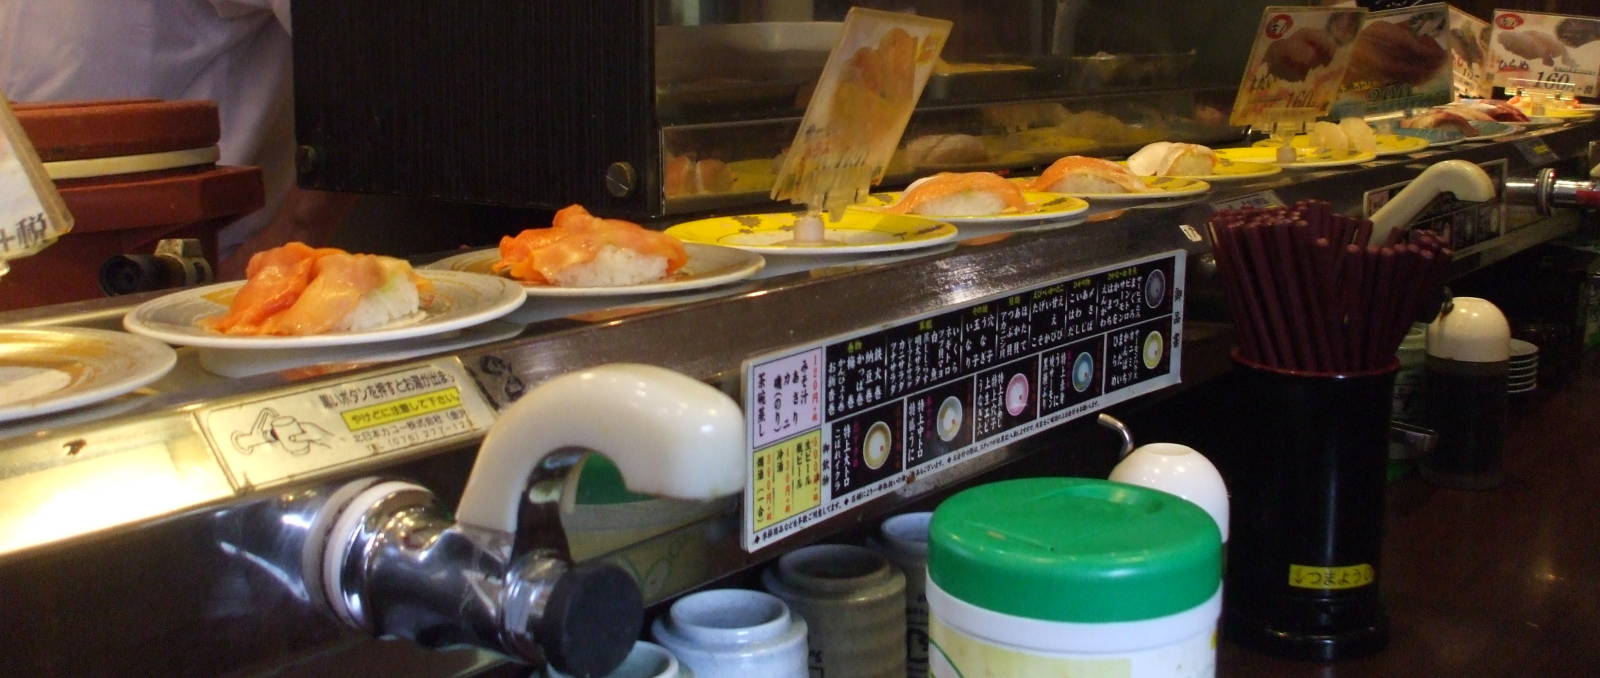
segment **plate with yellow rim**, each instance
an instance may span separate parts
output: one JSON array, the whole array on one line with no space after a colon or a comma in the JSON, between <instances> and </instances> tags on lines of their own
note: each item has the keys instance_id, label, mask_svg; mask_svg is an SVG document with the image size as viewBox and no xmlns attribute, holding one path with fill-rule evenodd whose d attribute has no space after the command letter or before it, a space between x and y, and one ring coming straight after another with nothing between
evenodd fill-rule
<instances>
[{"instance_id":1,"label":"plate with yellow rim","mask_svg":"<svg viewBox=\"0 0 1600 678\"><path fill-rule=\"evenodd\" d=\"M1373 160L1377 157L1375 153L1350 151L1343 153L1334 153L1326 149L1296 148L1297 162L1285 164L1276 162L1276 148L1271 146L1215 149L1218 156L1231 161L1253 162L1277 164L1287 169L1306 169L1335 167L1352 165Z\"/></svg>"},{"instance_id":2,"label":"plate with yellow rim","mask_svg":"<svg viewBox=\"0 0 1600 678\"><path fill-rule=\"evenodd\" d=\"M1375 135L1377 146L1374 155L1378 157L1397 155L1419 151L1426 148L1430 145L1429 140L1414 136L1384 133ZM1309 149L1313 148L1309 135L1296 135L1290 143L1297 149ZM1255 143L1253 147L1270 148L1276 145L1271 139L1265 139Z\"/></svg>"},{"instance_id":3,"label":"plate with yellow rim","mask_svg":"<svg viewBox=\"0 0 1600 678\"><path fill-rule=\"evenodd\" d=\"M630 285L599 287L567 287L518 281L529 297L603 297L680 292L724 285L753 277L763 269L765 261L759 254L737 249L694 243L684 243L687 260L680 269L660 281ZM498 248L487 248L451 256L429 264L424 268L432 270L449 270L506 277L493 271L493 265L501 259Z\"/></svg>"},{"instance_id":4,"label":"plate with yellow rim","mask_svg":"<svg viewBox=\"0 0 1600 678\"><path fill-rule=\"evenodd\" d=\"M1205 175L1170 175L1174 178L1199 180L1210 183L1241 181L1267 177L1282 173L1283 168L1270 163L1234 161L1220 158L1213 169L1213 173Z\"/></svg>"},{"instance_id":5,"label":"plate with yellow rim","mask_svg":"<svg viewBox=\"0 0 1600 678\"><path fill-rule=\"evenodd\" d=\"M1026 212L1010 211L992 215L970 216L919 215L927 218L964 225L1032 221L1070 217L1085 212L1089 207L1088 202L1079 198L1055 193L1024 191L1023 196L1034 208ZM854 209L878 213L900 200L905 192L885 192L870 194L864 202L850 206Z\"/></svg>"},{"instance_id":6,"label":"plate with yellow rim","mask_svg":"<svg viewBox=\"0 0 1600 678\"><path fill-rule=\"evenodd\" d=\"M722 246L757 252L767 256L800 255L848 256L869 253L918 249L946 242L955 238L958 232L955 226L947 222L917 216L891 215L859 210L845 210L838 221L824 213L825 243L796 243L793 238L794 225L804 212L788 212L718 217L687 222L670 227L664 232L686 242Z\"/></svg>"},{"instance_id":7,"label":"plate with yellow rim","mask_svg":"<svg viewBox=\"0 0 1600 678\"><path fill-rule=\"evenodd\" d=\"M1210 190L1210 184L1205 181L1191 178L1155 176L1156 177L1138 177L1150 190L1145 192L1135 193L1059 193L1057 194L1091 200L1110 201L1128 201L1155 200L1182 197L1202 194ZM1038 177L1025 177L1012 179L1012 181L1029 184Z\"/></svg>"},{"instance_id":8,"label":"plate with yellow rim","mask_svg":"<svg viewBox=\"0 0 1600 678\"><path fill-rule=\"evenodd\" d=\"M1543 116L1561 119L1580 119L1593 117L1597 115L1597 110L1593 109L1558 108L1545 106Z\"/></svg>"}]
</instances>

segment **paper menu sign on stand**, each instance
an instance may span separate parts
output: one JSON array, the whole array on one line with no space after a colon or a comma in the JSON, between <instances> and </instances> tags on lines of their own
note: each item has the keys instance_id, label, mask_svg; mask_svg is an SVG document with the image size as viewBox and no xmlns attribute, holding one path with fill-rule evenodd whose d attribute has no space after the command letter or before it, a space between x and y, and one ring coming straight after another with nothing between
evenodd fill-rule
<instances>
[{"instance_id":1,"label":"paper menu sign on stand","mask_svg":"<svg viewBox=\"0 0 1600 678\"><path fill-rule=\"evenodd\" d=\"M1368 13L1353 45L1338 97L1330 111L1333 118L1363 116L1448 103L1453 99L1451 60L1446 46L1449 9L1443 2Z\"/></svg>"},{"instance_id":2,"label":"paper menu sign on stand","mask_svg":"<svg viewBox=\"0 0 1600 678\"><path fill-rule=\"evenodd\" d=\"M1490 23L1452 6L1449 10L1449 22L1448 43L1451 56L1454 91L1458 96L1476 98L1488 98L1492 96L1493 80L1489 62L1491 31Z\"/></svg>"},{"instance_id":3,"label":"paper menu sign on stand","mask_svg":"<svg viewBox=\"0 0 1600 678\"><path fill-rule=\"evenodd\" d=\"M1594 97L1600 92L1600 19L1594 18L1496 9L1492 21L1491 65L1495 85L1513 92L1519 88L1568 90L1579 96Z\"/></svg>"},{"instance_id":4,"label":"paper menu sign on stand","mask_svg":"<svg viewBox=\"0 0 1600 678\"><path fill-rule=\"evenodd\" d=\"M11 110L4 93L0 91L0 276L10 269L5 262L35 254L72 229L73 221L26 135Z\"/></svg>"},{"instance_id":5,"label":"paper menu sign on stand","mask_svg":"<svg viewBox=\"0 0 1600 678\"><path fill-rule=\"evenodd\" d=\"M788 200L813 210L836 212L864 198L871 185L881 180L952 26L952 22L907 14L852 8L847 15L838 41L831 53L791 146L786 153L770 194L774 200Z\"/></svg>"},{"instance_id":6,"label":"paper menu sign on stand","mask_svg":"<svg viewBox=\"0 0 1600 678\"><path fill-rule=\"evenodd\" d=\"M1229 122L1238 126L1270 127L1275 124L1308 122L1329 112L1338 94L1365 11L1358 9L1272 6L1264 9Z\"/></svg>"}]
</instances>

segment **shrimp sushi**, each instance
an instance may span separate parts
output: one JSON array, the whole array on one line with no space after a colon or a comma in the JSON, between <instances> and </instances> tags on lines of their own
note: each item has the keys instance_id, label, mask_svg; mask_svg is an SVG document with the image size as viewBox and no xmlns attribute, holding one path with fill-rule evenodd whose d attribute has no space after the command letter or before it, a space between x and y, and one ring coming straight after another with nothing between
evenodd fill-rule
<instances>
[{"instance_id":1,"label":"shrimp sushi","mask_svg":"<svg viewBox=\"0 0 1600 678\"><path fill-rule=\"evenodd\" d=\"M557 212L550 228L526 229L515 236L502 237L499 248L501 259L493 264L493 270L523 282L570 287L614 287L654 282L676 273L687 261L687 254L681 242L666 234L650 230L628 221L595 217L580 205L571 205Z\"/></svg>"},{"instance_id":2,"label":"shrimp sushi","mask_svg":"<svg viewBox=\"0 0 1600 678\"><path fill-rule=\"evenodd\" d=\"M312 248L296 241L255 254L248 263L246 283L235 295L226 314L202 319L201 325L213 331L233 335L307 335L371 329L414 316L434 291L430 282L416 274L408 263L396 258L367 254L352 254L336 248Z\"/></svg>"},{"instance_id":3,"label":"shrimp sushi","mask_svg":"<svg viewBox=\"0 0 1600 678\"><path fill-rule=\"evenodd\" d=\"M1021 213L1032 211L1033 207L1024 197L1020 186L990 172L972 172L968 173L941 173L920 179L910 185L899 201L883 210L895 214L913 214L951 217L988 216L1004 212Z\"/></svg>"},{"instance_id":4,"label":"shrimp sushi","mask_svg":"<svg viewBox=\"0 0 1600 678\"><path fill-rule=\"evenodd\" d=\"M1030 186L1031 190L1072 194L1143 193L1150 190L1141 179L1124 166L1107 160L1083 156L1066 156L1058 160L1045 170Z\"/></svg>"}]
</instances>

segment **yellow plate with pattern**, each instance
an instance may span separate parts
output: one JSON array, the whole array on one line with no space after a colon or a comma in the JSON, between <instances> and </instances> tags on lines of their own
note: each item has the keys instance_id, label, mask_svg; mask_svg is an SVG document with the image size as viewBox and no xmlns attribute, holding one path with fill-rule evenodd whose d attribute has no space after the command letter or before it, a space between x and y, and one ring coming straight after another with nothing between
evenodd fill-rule
<instances>
[{"instance_id":1,"label":"yellow plate with pattern","mask_svg":"<svg viewBox=\"0 0 1600 678\"><path fill-rule=\"evenodd\" d=\"M1591 109L1555 108L1557 107L1545 106L1543 116L1561 119L1582 119L1596 116L1597 110Z\"/></svg>"},{"instance_id":2,"label":"yellow plate with pattern","mask_svg":"<svg viewBox=\"0 0 1600 678\"><path fill-rule=\"evenodd\" d=\"M1430 145L1428 140L1420 137L1394 134L1375 134L1377 145L1375 156L1379 157L1403 154L1423 150ZM1298 149L1309 149L1313 147L1309 135L1297 135L1292 140L1291 144ZM1268 138L1255 143L1254 147L1271 147L1275 145L1273 141Z\"/></svg>"},{"instance_id":3,"label":"yellow plate with pattern","mask_svg":"<svg viewBox=\"0 0 1600 678\"><path fill-rule=\"evenodd\" d=\"M1353 151L1337 154L1324 149L1296 148L1297 162L1285 164L1276 163L1276 148L1269 146L1260 147L1215 149L1218 156L1230 161L1235 161L1278 164L1283 167L1291 169L1307 169L1346 166L1374 160L1377 156L1370 152L1357 152ZM1424 140L1423 147L1427 145Z\"/></svg>"},{"instance_id":4,"label":"yellow plate with pattern","mask_svg":"<svg viewBox=\"0 0 1600 678\"><path fill-rule=\"evenodd\" d=\"M922 248L953 240L957 234L957 228L949 223L923 217L885 214L847 209L839 221L833 221L824 213L825 243L795 243L793 239L794 224L804 213L789 212L719 217L687 222L670 227L664 232L686 242L718 245L758 252L764 255L832 255L845 256Z\"/></svg>"},{"instance_id":5,"label":"yellow plate with pattern","mask_svg":"<svg viewBox=\"0 0 1600 678\"><path fill-rule=\"evenodd\" d=\"M1136 193L1057 193L1063 195L1092 200L1111 201L1131 201L1164 199L1189 196L1201 194L1211 190L1208 182L1192 178L1155 176L1157 177L1139 177L1151 191ZM1026 185L1034 181L1037 177L1012 178L1012 180Z\"/></svg>"},{"instance_id":6,"label":"yellow plate with pattern","mask_svg":"<svg viewBox=\"0 0 1600 678\"><path fill-rule=\"evenodd\" d=\"M960 224L984 224L1029 221L1069 217L1087 211L1089 204L1083 199L1055 193L1024 191L1023 196L1035 209L1027 212L1005 212L993 215L973 216L917 215L928 218ZM851 208L872 212L877 212L899 201L904 192L873 193L863 202Z\"/></svg>"}]
</instances>

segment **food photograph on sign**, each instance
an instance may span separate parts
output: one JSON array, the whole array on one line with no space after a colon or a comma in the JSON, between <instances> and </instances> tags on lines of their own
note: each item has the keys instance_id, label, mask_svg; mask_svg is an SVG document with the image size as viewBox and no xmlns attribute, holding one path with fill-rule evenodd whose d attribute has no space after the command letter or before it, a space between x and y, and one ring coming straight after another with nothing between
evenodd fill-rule
<instances>
[{"instance_id":1,"label":"food photograph on sign","mask_svg":"<svg viewBox=\"0 0 1600 678\"><path fill-rule=\"evenodd\" d=\"M1348 65L1340 87L1340 95L1332 111L1335 117L1369 114L1448 103L1452 98L1452 78L1450 56L1447 50L1448 7L1442 3L1370 13L1355 39Z\"/></svg>"},{"instance_id":2,"label":"food photograph on sign","mask_svg":"<svg viewBox=\"0 0 1600 678\"><path fill-rule=\"evenodd\" d=\"M1268 7L1264 11L1231 115L1231 122L1236 125L1259 124L1287 112L1294 116L1314 117L1330 109L1338 93L1363 21L1364 10L1282 7Z\"/></svg>"},{"instance_id":3,"label":"food photograph on sign","mask_svg":"<svg viewBox=\"0 0 1600 678\"><path fill-rule=\"evenodd\" d=\"M1544 89L1566 91L1579 96L1595 96L1597 92L1597 74L1600 70L1600 18L1547 14L1519 11L1496 10L1492 22L1491 64L1495 85L1514 91L1520 88Z\"/></svg>"},{"instance_id":4,"label":"food photograph on sign","mask_svg":"<svg viewBox=\"0 0 1600 678\"><path fill-rule=\"evenodd\" d=\"M1489 98L1492 94L1493 83L1489 61L1491 30L1490 23L1454 7L1449 7L1449 29L1447 40L1451 58L1454 88L1457 95L1476 98Z\"/></svg>"}]
</instances>

